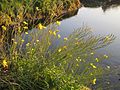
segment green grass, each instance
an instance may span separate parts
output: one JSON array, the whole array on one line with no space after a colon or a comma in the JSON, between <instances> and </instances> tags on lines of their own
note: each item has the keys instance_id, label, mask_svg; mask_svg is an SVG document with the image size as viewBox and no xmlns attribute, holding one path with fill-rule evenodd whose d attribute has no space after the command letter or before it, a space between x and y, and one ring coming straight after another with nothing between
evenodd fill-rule
<instances>
[{"instance_id":1,"label":"green grass","mask_svg":"<svg viewBox=\"0 0 120 90\"><path fill-rule=\"evenodd\" d=\"M31 0L11 0L10 2L7 0L2 0L0 3L0 29L1 33L0 40L1 45L0 56L0 89L5 90L84 90L84 88L91 87L91 85L96 85L99 79L106 71L100 64L102 60L109 58L107 55L98 55L95 50L101 48L110 44L115 39L114 35L101 36L97 36L93 35L90 28L86 27L82 27L75 31L67 37L62 38L59 33L58 27L61 23L59 21L52 23L51 22L55 21L61 13L64 7L68 8L68 6L72 4L75 0L65 0L58 2L58 0L39 0L35 1ZM45 15L47 15L43 25L48 24L48 20L50 24L46 27L41 25L39 19ZM58 46L55 42L59 41ZM34 31L30 28L35 29ZM58 14L56 17L56 12ZM30 29L31 31L27 31Z\"/></svg>"},{"instance_id":2,"label":"green grass","mask_svg":"<svg viewBox=\"0 0 120 90\"><path fill-rule=\"evenodd\" d=\"M103 59L107 59L109 57L104 55L99 57L95 51L95 50L99 48L103 47L109 44L114 40L114 36L113 35L101 36L94 36L91 31L91 29L86 27L82 28L80 28L67 37L63 38L59 38L58 30L57 28L59 23L54 23L43 29L34 30L28 33L24 34L17 34L17 36L13 39L13 43L11 47L9 50L10 54L9 57L4 56L8 65L7 71L5 73L5 68L1 63L0 84L1 84L0 88L8 88L11 90L28 90L26 89L33 90L79 90L84 86L90 87L90 84L97 84L96 80L97 80L105 73L104 68L102 68L99 64ZM56 46L54 45L56 40L60 40L60 44ZM27 37L27 41L25 41L25 37Z\"/></svg>"}]
</instances>

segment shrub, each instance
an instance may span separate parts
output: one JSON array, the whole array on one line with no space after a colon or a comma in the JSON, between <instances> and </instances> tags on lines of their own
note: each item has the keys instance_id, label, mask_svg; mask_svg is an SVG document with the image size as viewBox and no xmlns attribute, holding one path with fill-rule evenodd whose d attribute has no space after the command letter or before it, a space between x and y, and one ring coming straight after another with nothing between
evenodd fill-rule
<instances>
[{"instance_id":1,"label":"shrub","mask_svg":"<svg viewBox=\"0 0 120 90\"><path fill-rule=\"evenodd\" d=\"M42 26L42 24L37 25L38 29L33 30L30 32L25 32L25 34L17 34L17 36L13 39L13 43L9 49L10 54L9 57L5 57L2 61L1 67L0 70L1 70L0 77L1 75L0 81L1 87L0 85L1 90L3 87L4 89L8 88L11 90L42 90L78 90L82 90L83 86L88 86L89 88L91 84L96 84L96 80L104 73L103 68L98 64L100 63L102 59L107 59L108 57L107 55L102 56L96 56L95 50L109 44L114 40L114 36L113 35L109 35L101 37L102 36L96 36L92 35L91 30L90 28L81 28L75 31L70 35L67 37L61 38L60 34L58 32L57 26L61 23L57 21L56 23L52 24L51 23L48 27ZM59 40L60 44L56 46L56 40Z\"/></svg>"}]
</instances>

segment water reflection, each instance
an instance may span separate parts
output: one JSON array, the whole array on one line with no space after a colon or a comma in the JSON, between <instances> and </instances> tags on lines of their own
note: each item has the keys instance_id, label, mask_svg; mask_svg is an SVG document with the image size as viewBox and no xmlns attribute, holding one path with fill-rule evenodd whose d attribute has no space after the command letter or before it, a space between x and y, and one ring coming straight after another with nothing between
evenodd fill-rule
<instances>
[{"instance_id":1,"label":"water reflection","mask_svg":"<svg viewBox=\"0 0 120 90\"><path fill-rule=\"evenodd\" d=\"M83 23L88 26L89 26L94 29L93 33L97 35L105 35L111 33L115 35L117 37L113 44L105 48L99 50L99 53L108 53L110 56L111 57L110 60L104 62L104 64L110 65L112 69L112 70L116 70L108 77L107 75L106 78L109 78L111 84L109 85L111 90L119 90L120 88L120 80L119 82L120 76L119 77L120 67L120 5L120 0L106 0L103 5L103 2L97 3L99 2L93 3L86 3L86 5L83 6L85 7L80 8L76 16L70 18L62 21L62 26L61 24L60 28L62 32L62 35L65 36L73 32L73 30L83 26ZM83 0L85 4L85 1L89 1L87 0ZM95 2L95 0L92 0L92 2ZM105 90L109 90L109 89L105 89ZM90 8L93 7L95 8ZM103 82L105 81L104 79ZM114 8L115 7L117 8Z\"/></svg>"},{"instance_id":2,"label":"water reflection","mask_svg":"<svg viewBox=\"0 0 120 90\"><path fill-rule=\"evenodd\" d=\"M86 7L87 7L91 8L89 7L93 8L102 7L102 8L104 12L109 9L112 8L118 7L120 4L120 0L81 0L81 3Z\"/></svg>"}]
</instances>

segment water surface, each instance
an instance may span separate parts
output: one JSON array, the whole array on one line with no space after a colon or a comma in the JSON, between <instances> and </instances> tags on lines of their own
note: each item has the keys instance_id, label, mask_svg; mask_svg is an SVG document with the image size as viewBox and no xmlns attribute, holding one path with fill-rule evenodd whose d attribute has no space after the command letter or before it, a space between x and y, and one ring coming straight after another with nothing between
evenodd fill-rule
<instances>
[{"instance_id":1,"label":"water surface","mask_svg":"<svg viewBox=\"0 0 120 90\"><path fill-rule=\"evenodd\" d=\"M109 90L120 90L120 80L119 82L120 76L118 75L120 71L120 6L117 6L117 7L106 9L108 10L103 10L103 8L101 7L92 8L88 7L83 7L79 9L77 15L71 17L67 19L62 20L62 23L60 27L61 33L63 36L67 36L69 34L73 32L73 30L83 26L84 25L86 25L92 28L95 35L99 35L99 34L104 36L105 35L110 34L114 34L116 37L116 39L112 44L105 48L100 50L100 52L105 53L109 53L107 54L111 56L110 60L105 62L105 64L110 65L112 69L113 67L115 71L116 69L116 73L114 73L111 77L112 81L111 81L113 84L116 83L118 84L119 83L118 87L116 89L114 88Z\"/></svg>"}]
</instances>

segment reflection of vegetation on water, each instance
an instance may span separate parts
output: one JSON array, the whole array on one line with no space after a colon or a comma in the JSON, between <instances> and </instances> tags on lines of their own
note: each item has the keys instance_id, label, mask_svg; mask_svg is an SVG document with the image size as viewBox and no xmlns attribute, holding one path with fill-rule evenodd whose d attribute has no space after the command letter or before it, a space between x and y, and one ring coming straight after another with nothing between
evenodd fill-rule
<instances>
[{"instance_id":1,"label":"reflection of vegetation on water","mask_svg":"<svg viewBox=\"0 0 120 90\"><path fill-rule=\"evenodd\" d=\"M110 8L116 7L120 5L120 0L81 0L81 3L86 7L102 7L103 11L105 11Z\"/></svg>"},{"instance_id":2,"label":"reflection of vegetation on water","mask_svg":"<svg viewBox=\"0 0 120 90\"><path fill-rule=\"evenodd\" d=\"M57 19L59 15L63 14L64 8L71 11L77 4L74 3L79 1L77 0L60 0L62 1L54 0L39 0L35 1L31 0L10 0L12 1L6 0L0 0L0 30L1 35L0 39L1 47L3 48L0 52L0 89L21 90L86 90L91 90L88 87L95 85L99 79L106 71L110 69L108 65L104 68L100 66L101 60L110 58L106 55L97 55L95 50L103 47L110 44L116 38L112 35L102 36L94 36L92 33L90 28L86 27L81 28L75 31L67 37L62 38L57 27L62 23L58 21L56 22L52 22ZM55 41L57 40L61 41L60 45L55 46ZM43 18L44 22L42 25L40 19ZM43 25L49 22L49 24L47 27ZM35 28L30 32L27 30ZM75 11L74 13L75 15L77 11ZM74 15L73 14L70 13L70 15Z\"/></svg>"}]
</instances>

